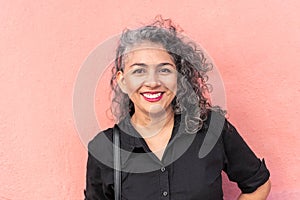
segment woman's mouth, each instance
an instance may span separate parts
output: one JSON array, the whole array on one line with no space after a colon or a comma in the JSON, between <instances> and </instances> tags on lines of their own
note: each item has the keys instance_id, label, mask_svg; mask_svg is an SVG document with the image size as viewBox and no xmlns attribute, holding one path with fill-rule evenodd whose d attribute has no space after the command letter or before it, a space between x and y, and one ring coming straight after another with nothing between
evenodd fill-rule
<instances>
[{"instance_id":1,"label":"woman's mouth","mask_svg":"<svg viewBox=\"0 0 300 200\"><path fill-rule=\"evenodd\" d=\"M152 102L156 102L160 100L162 98L163 94L163 92L144 92L146 93L142 93L142 95L146 101Z\"/></svg>"}]
</instances>

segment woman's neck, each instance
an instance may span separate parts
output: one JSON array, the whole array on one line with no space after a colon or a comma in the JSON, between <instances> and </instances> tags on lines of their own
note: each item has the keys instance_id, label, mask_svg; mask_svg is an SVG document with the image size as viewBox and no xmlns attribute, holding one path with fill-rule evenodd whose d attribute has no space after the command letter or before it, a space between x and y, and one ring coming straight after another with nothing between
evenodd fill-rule
<instances>
[{"instance_id":1,"label":"woman's neck","mask_svg":"<svg viewBox=\"0 0 300 200\"><path fill-rule=\"evenodd\" d=\"M165 131L162 131L169 128L173 128L174 122L174 114L173 110L169 110L171 111L167 111L160 114L154 115L136 114L136 113L132 116L131 121L133 125L141 135L142 137L147 138L156 136Z\"/></svg>"}]
</instances>

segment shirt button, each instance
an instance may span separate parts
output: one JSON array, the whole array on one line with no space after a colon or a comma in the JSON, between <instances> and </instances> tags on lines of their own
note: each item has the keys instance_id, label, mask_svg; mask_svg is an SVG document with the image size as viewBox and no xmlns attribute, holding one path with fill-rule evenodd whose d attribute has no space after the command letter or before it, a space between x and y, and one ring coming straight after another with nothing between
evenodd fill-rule
<instances>
[{"instance_id":1,"label":"shirt button","mask_svg":"<svg viewBox=\"0 0 300 200\"><path fill-rule=\"evenodd\" d=\"M161 194L165 197L169 194L167 193L169 192L165 191Z\"/></svg>"},{"instance_id":2,"label":"shirt button","mask_svg":"<svg viewBox=\"0 0 300 200\"><path fill-rule=\"evenodd\" d=\"M161 172L164 172L166 170L165 167L162 167L161 170Z\"/></svg>"}]
</instances>

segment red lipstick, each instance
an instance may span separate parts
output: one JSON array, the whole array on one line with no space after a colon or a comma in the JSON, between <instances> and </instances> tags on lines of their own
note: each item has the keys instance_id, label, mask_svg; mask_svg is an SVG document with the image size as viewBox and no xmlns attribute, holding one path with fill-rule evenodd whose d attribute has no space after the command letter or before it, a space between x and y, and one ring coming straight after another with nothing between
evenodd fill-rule
<instances>
[{"instance_id":1,"label":"red lipstick","mask_svg":"<svg viewBox=\"0 0 300 200\"><path fill-rule=\"evenodd\" d=\"M146 101L151 102L156 102L161 100L163 95L163 92L144 92L146 93L142 93L142 95Z\"/></svg>"}]
</instances>

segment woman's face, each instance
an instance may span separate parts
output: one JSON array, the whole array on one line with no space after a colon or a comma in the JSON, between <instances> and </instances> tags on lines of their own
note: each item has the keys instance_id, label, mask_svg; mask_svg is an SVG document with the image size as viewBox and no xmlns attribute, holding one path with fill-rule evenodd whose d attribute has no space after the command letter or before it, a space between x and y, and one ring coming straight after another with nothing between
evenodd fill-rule
<instances>
[{"instance_id":1,"label":"woman's face","mask_svg":"<svg viewBox=\"0 0 300 200\"><path fill-rule=\"evenodd\" d=\"M127 93L134 104L135 110L135 114L144 114L151 115L160 114L166 112L172 112L172 108L171 103L176 94L177 86L177 73L175 64L172 58L161 45L150 43L144 43L129 50L131 51L125 54L123 62L125 66L123 72L119 71L117 74L118 83L123 92Z\"/></svg>"}]
</instances>

